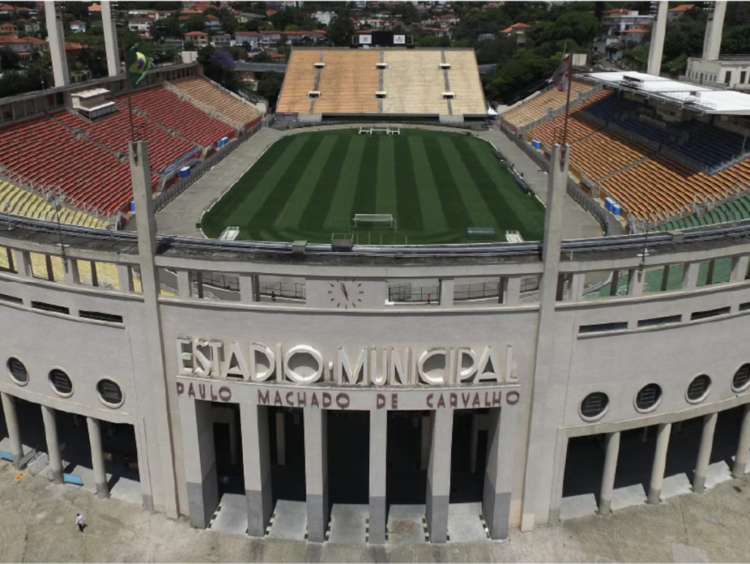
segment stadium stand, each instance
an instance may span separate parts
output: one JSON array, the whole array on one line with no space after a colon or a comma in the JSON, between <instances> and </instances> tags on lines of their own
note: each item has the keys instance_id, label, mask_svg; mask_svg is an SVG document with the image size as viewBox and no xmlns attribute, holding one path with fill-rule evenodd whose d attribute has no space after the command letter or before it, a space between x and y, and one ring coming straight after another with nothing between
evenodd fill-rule
<instances>
[{"instance_id":1,"label":"stadium stand","mask_svg":"<svg viewBox=\"0 0 750 564\"><path fill-rule=\"evenodd\" d=\"M468 115L485 115L487 106L485 102L481 80L477 70L476 56L473 50L444 50L446 62L452 66L448 72L450 84L450 90L454 92L455 97L452 101L452 107L453 113Z\"/></svg>"},{"instance_id":2,"label":"stadium stand","mask_svg":"<svg viewBox=\"0 0 750 564\"><path fill-rule=\"evenodd\" d=\"M385 58L388 68L383 71L384 79L384 89L387 93L387 97L383 102L383 113L390 114L418 114L445 115L449 114L447 100L443 100L443 92L446 92L444 74L440 67L442 59L440 50L418 51L411 50L386 52Z\"/></svg>"},{"instance_id":3,"label":"stadium stand","mask_svg":"<svg viewBox=\"0 0 750 564\"><path fill-rule=\"evenodd\" d=\"M682 229L731 221L736 221L750 219L750 194L746 194L738 199L728 201L704 213L689 215L678 220L668 222L659 227L662 230L671 230Z\"/></svg>"},{"instance_id":4,"label":"stadium stand","mask_svg":"<svg viewBox=\"0 0 750 564\"><path fill-rule=\"evenodd\" d=\"M182 92L200 104L204 104L218 113L220 119L232 127L237 128L251 124L261 118L261 114L251 105L220 89L207 80L197 76L193 76L175 80L170 83L178 92Z\"/></svg>"},{"instance_id":5,"label":"stadium stand","mask_svg":"<svg viewBox=\"0 0 750 564\"><path fill-rule=\"evenodd\" d=\"M210 146L223 137L233 135L233 129L226 124L199 111L189 102L181 101L176 94L160 86L137 91L132 94L132 101L133 107L144 111L147 118L174 130L187 139L204 147Z\"/></svg>"},{"instance_id":6,"label":"stadium stand","mask_svg":"<svg viewBox=\"0 0 750 564\"><path fill-rule=\"evenodd\" d=\"M458 117L486 117L486 107L475 56L471 49L388 49L384 50L320 49L294 49L291 56L277 107L277 114L290 114L338 115L347 114L378 114L435 117L452 115ZM312 99L307 95L312 91L320 92L320 98ZM449 91L455 96L450 102L442 96ZM386 92L382 101L376 97L376 92ZM315 63L324 62L324 67L316 70ZM450 69L441 69L441 63L449 63ZM378 69L381 58L387 67Z\"/></svg>"},{"instance_id":7,"label":"stadium stand","mask_svg":"<svg viewBox=\"0 0 750 564\"><path fill-rule=\"evenodd\" d=\"M5 211L8 203L7 212L14 215L19 215L36 219L49 220L57 220L55 208L46 200L40 196L32 192L16 186L6 181L0 180L0 210ZM107 221L86 213L63 207L60 214L60 222L69 224L103 229L107 227Z\"/></svg>"},{"instance_id":8,"label":"stadium stand","mask_svg":"<svg viewBox=\"0 0 750 564\"><path fill-rule=\"evenodd\" d=\"M308 96L308 92L314 90L317 73L314 63L320 62L321 50L302 50L294 49L291 54L277 106L277 113L299 113L308 114L311 106L311 100Z\"/></svg>"},{"instance_id":9,"label":"stadium stand","mask_svg":"<svg viewBox=\"0 0 750 564\"><path fill-rule=\"evenodd\" d=\"M380 59L378 52L374 51L344 50L346 51L326 50L323 59L325 66L320 72L320 78L317 90L322 94L315 104L315 113L356 114L367 114L378 113L378 101L374 94L379 90L379 73L376 66Z\"/></svg>"},{"instance_id":10,"label":"stadium stand","mask_svg":"<svg viewBox=\"0 0 750 564\"><path fill-rule=\"evenodd\" d=\"M535 96L526 102L502 114L502 120L518 128L531 124L536 121L545 117L548 111L559 109L565 106L567 96L565 92L561 92L553 87ZM595 85L581 81L574 80L571 85L571 99L575 99L581 92L588 92L594 89Z\"/></svg>"},{"instance_id":11,"label":"stadium stand","mask_svg":"<svg viewBox=\"0 0 750 564\"><path fill-rule=\"evenodd\" d=\"M59 120L72 129L85 131L92 140L99 142L108 147L113 151L126 155L128 151L128 142L131 136L127 105L123 100L116 100L118 112L92 122L73 114L65 113L59 116ZM140 116L134 114L133 121L140 137L148 142L150 163L153 171L158 172L195 149L197 145L179 137L170 136L167 129Z\"/></svg>"}]
</instances>

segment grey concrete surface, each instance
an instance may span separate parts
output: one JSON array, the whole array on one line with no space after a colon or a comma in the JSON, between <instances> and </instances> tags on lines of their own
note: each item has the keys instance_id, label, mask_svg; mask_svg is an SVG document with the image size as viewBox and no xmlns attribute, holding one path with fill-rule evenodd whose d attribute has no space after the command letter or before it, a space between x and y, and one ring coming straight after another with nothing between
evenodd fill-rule
<instances>
[{"instance_id":1,"label":"grey concrete surface","mask_svg":"<svg viewBox=\"0 0 750 564\"><path fill-rule=\"evenodd\" d=\"M111 499L105 500L70 486L54 485L41 476L27 476L17 482L12 479L17 474L10 463L0 461L0 562L90 561L111 562L279 562L283 561L416 562L420 561L493 562L582 562L605 561L662 562L711 562L746 561L750 550L750 537L745 533L750 525L750 477L728 481L703 494L692 494L674 498L655 506L642 506L625 509L608 517L594 516L567 521L559 526L537 528L531 533L512 532L506 542L449 543L441 546L422 544L388 544L381 546L305 543L267 538L262 540L210 531L192 529L186 519L170 520L160 514L146 512L138 506ZM78 511L84 515L87 527L82 535L75 530L75 516Z\"/></svg>"},{"instance_id":2,"label":"grey concrete surface","mask_svg":"<svg viewBox=\"0 0 750 564\"><path fill-rule=\"evenodd\" d=\"M687 475L683 473L665 477L661 494L662 499L666 499L680 495L686 494L692 492L692 486Z\"/></svg>"},{"instance_id":3,"label":"grey concrete surface","mask_svg":"<svg viewBox=\"0 0 750 564\"><path fill-rule=\"evenodd\" d=\"M565 521L571 519L575 519L595 514L597 510L596 496L592 493L583 494L565 497L562 500L560 511L560 520Z\"/></svg>"},{"instance_id":4,"label":"grey concrete surface","mask_svg":"<svg viewBox=\"0 0 750 564\"><path fill-rule=\"evenodd\" d=\"M336 543L357 544L366 542L367 531L368 506L363 504L358 505L352 504L333 504L331 514L329 541Z\"/></svg>"},{"instance_id":5,"label":"grey concrete surface","mask_svg":"<svg viewBox=\"0 0 750 564\"><path fill-rule=\"evenodd\" d=\"M614 511L620 510L632 506L646 503L646 494L642 484L635 484L630 486L614 489L613 494L611 508Z\"/></svg>"},{"instance_id":6,"label":"grey concrete surface","mask_svg":"<svg viewBox=\"0 0 750 564\"><path fill-rule=\"evenodd\" d=\"M451 542L478 542L489 541L484 521L481 518L481 503L458 503L450 504L449 508L448 525L448 536Z\"/></svg>"}]
</instances>

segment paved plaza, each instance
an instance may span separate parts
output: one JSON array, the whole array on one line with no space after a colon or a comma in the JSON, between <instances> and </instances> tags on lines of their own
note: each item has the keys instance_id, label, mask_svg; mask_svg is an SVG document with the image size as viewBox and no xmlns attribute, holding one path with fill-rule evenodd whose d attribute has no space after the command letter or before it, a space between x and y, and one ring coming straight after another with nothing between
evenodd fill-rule
<instances>
[{"instance_id":1,"label":"paved plaza","mask_svg":"<svg viewBox=\"0 0 750 564\"><path fill-rule=\"evenodd\" d=\"M511 532L510 540L501 543L484 540L469 543L451 542L441 546L425 544L396 543L394 538L385 546L340 543L332 539L324 545L272 538L257 540L242 535L190 528L186 519L170 520L162 515L145 511L140 506L115 499L102 500L88 492L74 487L53 485L40 475L14 480L17 473L9 463L0 461L0 562L92 561L113 562L390 562L446 561L467 562L550 562L640 561L647 562L716 562L747 561L750 553L750 510L750 477L723 482L707 493L676 496L659 505L626 508L607 518L592 516L565 521L561 526L541 527L530 533ZM75 514L84 513L88 527L82 535L75 530ZM391 528L390 537L399 535Z\"/></svg>"}]
</instances>

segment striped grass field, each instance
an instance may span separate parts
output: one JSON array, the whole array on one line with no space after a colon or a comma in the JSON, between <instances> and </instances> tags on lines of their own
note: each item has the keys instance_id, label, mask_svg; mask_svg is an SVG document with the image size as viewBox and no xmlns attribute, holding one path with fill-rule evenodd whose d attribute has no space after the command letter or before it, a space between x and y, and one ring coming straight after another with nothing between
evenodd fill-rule
<instances>
[{"instance_id":1,"label":"striped grass field","mask_svg":"<svg viewBox=\"0 0 750 564\"><path fill-rule=\"evenodd\" d=\"M544 208L537 199L518 188L510 172L497 160L489 143L464 134L402 129L400 137L382 134L360 135L353 129L304 133L287 136L276 142L203 217L201 226L206 236L216 239L227 226L239 226L241 239L256 240L330 242L333 233L352 233L359 244L467 243L467 227L490 227L496 230L495 240L505 241L505 230L518 230L525 240L540 240L543 232ZM354 229L351 221L355 214L393 214L397 228L367 226Z\"/></svg>"}]
</instances>

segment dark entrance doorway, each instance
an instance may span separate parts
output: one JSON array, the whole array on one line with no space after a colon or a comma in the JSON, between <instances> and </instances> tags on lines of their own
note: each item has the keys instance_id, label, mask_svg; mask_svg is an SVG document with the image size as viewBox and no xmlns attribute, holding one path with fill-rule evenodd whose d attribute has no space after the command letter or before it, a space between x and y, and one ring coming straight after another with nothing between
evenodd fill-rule
<instances>
[{"instance_id":1,"label":"dark entrance doorway","mask_svg":"<svg viewBox=\"0 0 750 564\"><path fill-rule=\"evenodd\" d=\"M327 411L328 485L329 503L354 504L369 504L369 443L370 421L369 412L361 411Z\"/></svg>"},{"instance_id":2,"label":"dark entrance doorway","mask_svg":"<svg viewBox=\"0 0 750 564\"><path fill-rule=\"evenodd\" d=\"M268 407L268 421L270 448L272 493L273 505L279 499L306 502L304 436L304 425L303 410L298 408L290 408Z\"/></svg>"},{"instance_id":3,"label":"dark entrance doorway","mask_svg":"<svg viewBox=\"0 0 750 564\"><path fill-rule=\"evenodd\" d=\"M238 404L228 404L212 402L213 428L217 475L218 479L219 497L226 493L245 495L244 472L242 453L241 424Z\"/></svg>"},{"instance_id":4,"label":"dark entrance doorway","mask_svg":"<svg viewBox=\"0 0 750 564\"><path fill-rule=\"evenodd\" d=\"M387 430L387 445L386 496L388 505L413 504L424 504L426 499L426 473L427 465L423 464L422 447L422 429L429 417L429 411L392 411L388 413Z\"/></svg>"},{"instance_id":5,"label":"dark entrance doorway","mask_svg":"<svg viewBox=\"0 0 750 564\"><path fill-rule=\"evenodd\" d=\"M481 502L483 497L484 477L487 455L488 433L486 429L481 429L482 423L489 417L488 410L455 410L454 414L452 438L450 503Z\"/></svg>"}]
</instances>

